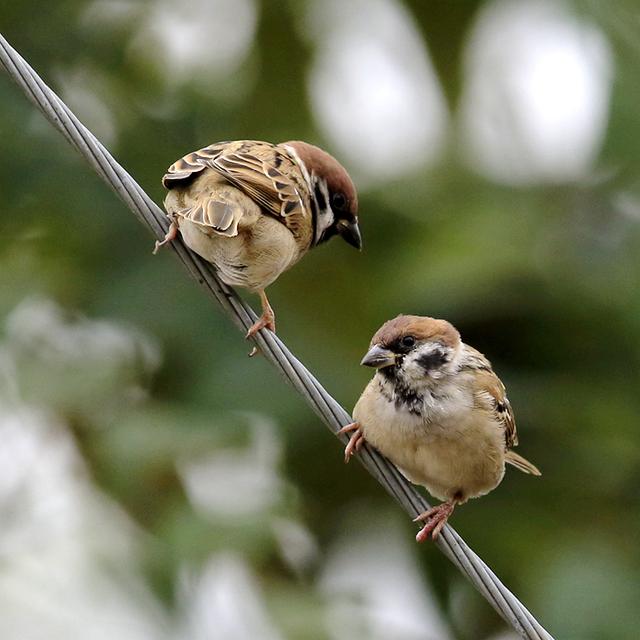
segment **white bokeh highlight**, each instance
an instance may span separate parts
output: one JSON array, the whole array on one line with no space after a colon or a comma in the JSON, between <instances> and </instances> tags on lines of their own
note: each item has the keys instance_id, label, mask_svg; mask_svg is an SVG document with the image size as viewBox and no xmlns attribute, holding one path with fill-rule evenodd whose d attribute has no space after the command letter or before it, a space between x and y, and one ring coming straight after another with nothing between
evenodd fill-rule
<instances>
[{"instance_id":1,"label":"white bokeh highlight","mask_svg":"<svg viewBox=\"0 0 640 640\"><path fill-rule=\"evenodd\" d=\"M559 183L578 180L590 172L597 157L607 126L613 71L612 55L606 37L595 26L571 14L564 3L544 0L496 0L481 11L468 43L465 58L466 82L460 109L463 146L468 161L474 169L495 181L510 184Z\"/></svg>"},{"instance_id":2,"label":"white bokeh highlight","mask_svg":"<svg viewBox=\"0 0 640 640\"><path fill-rule=\"evenodd\" d=\"M452 636L441 615L433 593L423 579L414 554L415 550L410 546L412 538L406 534L406 530L398 525L396 520L378 512L361 512L357 510L341 524L342 534L333 542L321 574L319 588L327 600L326 625L331 640L417 640L431 639L450 640Z\"/></svg>"},{"instance_id":3,"label":"white bokeh highlight","mask_svg":"<svg viewBox=\"0 0 640 640\"><path fill-rule=\"evenodd\" d=\"M393 179L418 170L436 158L443 144L447 121L445 101L423 40L409 12L397 0L353 0L349 3L338 0L315 0L311 4L306 28L316 46L315 57L309 75L309 89L312 109L319 126L339 155L359 179Z\"/></svg>"},{"instance_id":4,"label":"white bokeh highlight","mask_svg":"<svg viewBox=\"0 0 640 640\"><path fill-rule=\"evenodd\" d=\"M93 485L89 472L67 424L51 410L30 405L24 400L20 372L29 361L53 376L81 361L86 366L108 367L138 358L142 347L148 366L156 366L158 356L151 341L135 330L105 321L94 321L66 313L51 300L30 297L9 313L0 342L0 539L0 637L4 640L64 640L81 637L85 640L108 640L115 637L130 640L168 640L168 618L145 581L138 558L142 533L120 507Z\"/></svg>"},{"instance_id":5,"label":"white bokeh highlight","mask_svg":"<svg viewBox=\"0 0 640 640\"><path fill-rule=\"evenodd\" d=\"M184 573L180 593L179 602L182 610L180 615L184 622L177 637L181 640L285 640L272 622L264 602L264 595L259 587L258 581L246 560L238 554L222 552L211 557L201 572L197 574Z\"/></svg>"},{"instance_id":6,"label":"white bokeh highlight","mask_svg":"<svg viewBox=\"0 0 640 640\"><path fill-rule=\"evenodd\" d=\"M86 640L109 640L115 637L130 640L162 640L167 637L167 618L147 586L138 565L137 554L140 532L117 506L93 487L83 461L65 424L43 411L24 406L3 392L0 397L0 521L0 636L5 640L64 640L81 637Z\"/></svg>"},{"instance_id":7,"label":"white bokeh highlight","mask_svg":"<svg viewBox=\"0 0 640 640\"><path fill-rule=\"evenodd\" d=\"M169 87L177 88L188 82L200 85L207 90L212 90L212 81L222 76L232 75L247 57L252 48L258 17L256 4L251 0L192 0L179 4L171 0L157 0L149 5L149 9L141 18L139 27L130 44L130 50L133 56L138 57L157 69Z\"/></svg>"},{"instance_id":8,"label":"white bokeh highlight","mask_svg":"<svg viewBox=\"0 0 640 640\"><path fill-rule=\"evenodd\" d=\"M18 359L38 359L46 366L68 367L77 365L85 367L99 363L104 366L135 367L137 362L148 375L155 372L161 364L161 354L157 343L145 334L130 326L113 321L89 319L67 311L50 299L39 297L29 297L22 301L6 318L7 349Z\"/></svg>"},{"instance_id":9,"label":"white bokeh highlight","mask_svg":"<svg viewBox=\"0 0 640 640\"><path fill-rule=\"evenodd\" d=\"M194 509L210 519L234 520L240 518L254 517L267 512L281 501L284 485L279 473L278 466L280 461L281 449L275 426L271 421L256 414L246 414L250 424L250 441L247 447L220 447L215 450L177 462L177 469L188 498Z\"/></svg>"}]
</instances>

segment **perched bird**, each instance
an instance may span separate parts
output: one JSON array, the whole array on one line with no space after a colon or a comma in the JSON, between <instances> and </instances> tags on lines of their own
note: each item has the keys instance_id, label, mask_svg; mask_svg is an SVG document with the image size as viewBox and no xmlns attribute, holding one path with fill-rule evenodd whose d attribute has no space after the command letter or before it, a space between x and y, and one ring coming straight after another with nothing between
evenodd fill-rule
<instances>
[{"instance_id":1,"label":"perched bird","mask_svg":"<svg viewBox=\"0 0 640 640\"><path fill-rule=\"evenodd\" d=\"M164 202L171 224L165 239L156 243L154 253L164 244L174 239L179 231L186 245L215 266L222 281L231 286L243 287L260 295L263 314L247 333L248 338L264 327L275 332L275 317L264 290L312 248L337 235L359 250L362 244L358 221L358 206L356 189L346 170L330 155L317 147L301 141L293 141L277 144L247 140L216 143L187 155L171 165L163 178L163 184L169 191Z\"/></svg>"},{"instance_id":2,"label":"perched bird","mask_svg":"<svg viewBox=\"0 0 640 640\"><path fill-rule=\"evenodd\" d=\"M457 505L490 492L502 481L506 462L527 473L539 476L540 472L534 465L510 449L518 444L514 417L504 386L483 354L462 342L458 331L448 321L427 317L401 315L383 325L374 336L361 364L378 369L355 406L353 413L355 422L342 428L341 433L354 432L345 450L345 463L367 441L394 463L411 482L425 486L432 496L444 502L416 517L425 524L415 538L418 542L437 537Z\"/></svg>"}]
</instances>

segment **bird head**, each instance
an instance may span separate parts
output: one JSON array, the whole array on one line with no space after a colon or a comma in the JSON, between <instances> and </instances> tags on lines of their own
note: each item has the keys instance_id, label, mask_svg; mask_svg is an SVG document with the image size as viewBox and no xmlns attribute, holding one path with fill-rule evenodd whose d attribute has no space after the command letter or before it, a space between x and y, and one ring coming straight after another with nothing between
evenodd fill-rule
<instances>
[{"instance_id":1,"label":"bird head","mask_svg":"<svg viewBox=\"0 0 640 640\"><path fill-rule=\"evenodd\" d=\"M439 379L455 370L462 345L459 332L447 321L428 317L401 315L385 323L376 333L371 341L369 350L362 360L360 364L375 368L385 377L391 379L400 379L406 384L414 383L418 384Z\"/></svg>"},{"instance_id":2,"label":"bird head","mask_svg":"<svg viewBox=\"0 0 640 640\"><path fill-rule=\"evenodd\" d=\"M290 141L282 144L293 150L301 165L309 186L314 213L314 245L321 244L337 234L349 244L360 250L362 246L362 240L358 222L358 201L356 188L344 167L332 156L316 146L300 141Z\"/></svg>"}]
</instances>

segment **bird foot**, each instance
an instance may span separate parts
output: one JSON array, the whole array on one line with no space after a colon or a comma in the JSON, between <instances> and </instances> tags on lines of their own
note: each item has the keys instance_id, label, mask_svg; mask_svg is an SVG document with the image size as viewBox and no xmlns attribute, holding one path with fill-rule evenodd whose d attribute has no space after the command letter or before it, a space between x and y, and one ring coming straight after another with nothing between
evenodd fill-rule
<instances>
[{"instance_id":1,"label":"bird foot","mask_svg":"<svg viewBox=\"0 0 640 640\"><path fill-rule=\"evenodd\" d=\"M345 434L353 430L354 432L345 448L344 455L345 464L349 462L352 456L361 449L362 445L366 442L365 438L360 426L356 421L343 427L336 433L341 434Z\"/></svg>"},{"instance_id":2,"label":"bird foot","mask_svg":"<svg viewBox=\"0 0 640 640\"><path fill-rule=\"evenodd\" d=\"M153 255L157 254L158 250L163 246L168 243L174 240L177 236L178 229L178 225L173 221L172 221L166 234L162 241L156 241L154 247L153 251Z\"/></svg>"},{"instance_id":3,"label":"bird foot","mask_svg":"<svg viewBox=\"0 0 640 640\"><path fill-rule=\"evenodd\" d=\"M258 319L249 329L245 337L247 339L251 338L259 331L265 327L274 333L276 332L275 319L275 315L270 305L264 290L260 290L259 294L262 306L262 315ZM254 349L250 355L254 355L256 350Z\"/></svg>"},{"instance_id":4,"label":"bird foot","mask_svg":"<svg viewBox=\"0 0 640 640\"><path fill-rule=\"evenodd\" d=\"M268 329L275 333L276 328L275 325L275 318L274 314L269 312L265 311L262 315L249 329L246 334L245 338L248 339L252 337L259 331L264 328Z\"/></svg>"},{"instance_id":5,"label":"bird foot","mask_svg":"<svg viewBox=\"0 0 640 640\"><path fill-rule=\"evenodd\" d=\"M455 502L445 502L424 512L415 518L413 522L425 522L425 524L416 536L416 541L420 543L426 541L431 534L432 540L436 540L454 510L455 506Z\"/></svg>"}]
</instances>

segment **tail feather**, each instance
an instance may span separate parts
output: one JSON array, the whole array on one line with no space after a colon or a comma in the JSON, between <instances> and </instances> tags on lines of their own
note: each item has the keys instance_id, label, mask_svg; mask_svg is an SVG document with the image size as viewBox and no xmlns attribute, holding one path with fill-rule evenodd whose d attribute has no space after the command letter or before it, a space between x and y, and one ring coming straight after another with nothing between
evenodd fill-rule
<instances>
[{"instance_id":1,"label":"tail feather","mask_svg":"<svg viewBox=\"0 0 640 640\"><path fill-rule=\"evenodd\" d=\"M523 472L529 474L536 476L541 476L541 473L537 467L523 457L511 450L506 452L505 459L508 464L510 464Z\"/></svg>"}]
</instances>

